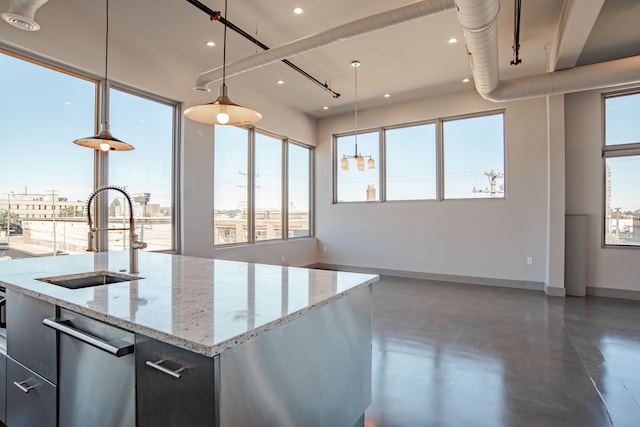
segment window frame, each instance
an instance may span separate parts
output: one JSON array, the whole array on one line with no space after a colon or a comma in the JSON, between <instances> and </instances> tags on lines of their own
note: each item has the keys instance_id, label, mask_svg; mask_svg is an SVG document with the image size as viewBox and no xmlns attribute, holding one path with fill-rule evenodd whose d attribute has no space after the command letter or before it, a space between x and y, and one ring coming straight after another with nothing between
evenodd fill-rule
<instances>
[{"instance_id":1,"label":"window frame","mask_svg":"<svg viewBox=\"0 0 640 427\"><path fill-rule=\"evenodd\" d=\"M508 199L507 170L507 136L506 129L507 113L505 108L494 109L465 114L456 115L370 128L358 130L358 134L364 133L379 132L379 158L377 167L379 167L378 184L380 191L380 195L377 201L338 201L338 172L340 156L338 152L338 138L355 135L355 131L345 132L333 134L331 148L332 170L332 203L338 205L356 203L407 203L455 201L481 201L492 200L499 201ZM444 188L445 184L444 151L445 142L443 132L444 123L448 121L470 119L496 115L502 115L502 133L503 197L479 197L457 198L445 198ZM435 124L436 151L435 155L436 187L436 197L432 199L401 199L387 200L386 130L426 125Z\"/></svg>"},{"instance_id":2,"label":"window frame","mask_svg":"<svg viewBox=\"0 0 640 427\"><path fill-rule=\"evenodd\" d=\"M104 86L106 85L107 98L106 102L107 114L110 107L108 94L111 88L136 96L144 98L170 106L173 110L172 117L172 158L171 162L172 176L171 180L172 220L172 244L170 249L154 252L171 253L179 253L182 243L182 239L180 223L182 216L182 207L180 203L181 163L182 103L156 94L138 89L128 85L110 80L106 81L103 77L91 74L64 63L47 58L19 48L9 48L0 44L0 55L4 54L20 60L77 78L94 84L94 135L99 132L103 106L101 100ZM104 166L103 157L96 150L93 161L93 189L97 189ZM101 204L96 203L96 209Z\"/></svg>"},{"instance_id":3,"label":"window frame","mask_svg":"<svg viewBox=\"0 0 640 427\"><path fill-rule=\"evenodd\" d=\"M607 243L607 195L608 191L607 176L607 159L614 158L629 157L640 156L640 140L632 143L607 145L606 134L607 136L607 113L606 102L608 99L634 95L640 96L640 87L636 87L617 91L602 93L601 98L601 121L602 125L601 142L601 180L602 186L601 215L601 249L625 249L636 250L640 249L640 243L634 244Z\"/></svg>"},{"instance_id":4,"label":"window frame","mask_svg":"<svg viewBox=\"0 0 640 427\"><path fill-rule=\"evenodd\" d=\"M248 157L247 161L248 189L247 214L248 222L247 229L248 235L247 241L216 244L214 239L212 243L214 250L221 250L232 247L267 244L286 241L313 238L315 234L315 212L314 193L315 183L314 162L315 150L313 146L301 142L254 126L235 126L248 132ZM255 177L256 169L256 137L258 133L281 141L281 185L282 191L281 206L281 217L282 231L280 237L272 239L258 240L256 236L256 181ZM289 155L289 144L293 144L309 150L309 219L309 235L289 237L288 221L289 213L288 199L289 195L288 181L289 175L288 165ZM214 129L214 156L216 148L215 133ZM214 236L216 230L214 218Z\"/></svg>"},{"instance_id":5,"label":"window frame","mask_svg":"<svg viewBox=\"0 0 640 427\"><path fill-rule=\"evenodd\" d=\"M183 104L165 97L127 85L116 82L109 82L108 91L114 89L124 93L151 101L159 103L172 108L172 151L171 170L172 176L170 180L171 184L172 221L172 245L171 249L154 251L160 253L179 253L179 249L182 245L181 223L182 213L180 202L181 176L182 128L182 116ZM108 95L107 107L110 111L111 106L110 99Z\"/></svg>"}]
</instances>

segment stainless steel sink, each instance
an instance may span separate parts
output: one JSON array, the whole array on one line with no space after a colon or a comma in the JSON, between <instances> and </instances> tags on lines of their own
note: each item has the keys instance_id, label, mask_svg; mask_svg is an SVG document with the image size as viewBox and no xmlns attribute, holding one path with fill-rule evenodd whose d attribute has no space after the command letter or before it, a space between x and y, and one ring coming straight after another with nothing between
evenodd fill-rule
<instances>
[{"instance_id":1,"label":"stainless steel sink","mask_svg":"<svg viewBox=\"0 0 640 427\"><path fill-rule=\"evenodd\" d=\"M91 272L68 275L39 278L37 280L71 289L75 289L105 285L122 282L142 279L141 277L119 273L116 273L104 271L99 271L95 272Z\"/></svg>"}]
</instances>

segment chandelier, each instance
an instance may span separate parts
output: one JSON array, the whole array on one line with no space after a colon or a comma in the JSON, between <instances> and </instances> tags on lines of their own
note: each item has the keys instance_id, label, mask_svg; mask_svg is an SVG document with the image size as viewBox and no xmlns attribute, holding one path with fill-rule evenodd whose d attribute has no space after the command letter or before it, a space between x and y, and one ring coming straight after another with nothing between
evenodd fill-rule
<instances>
[{"instance_id":1,"label":"chandelier","mask_svg":"<svg viewBox=\"0 0 640 427\"><path fill-rule=\"evenodd\" d=\"M355 148L354 155L350 155L344 154L341 159L341 168L344 172L349 170L349 159L356 159L357 171L365 171L365 158L368 157L367 164L368 169L375 169L375 161L370 154L363 156L358 150L358 102L357 79L357 70L360 65L360 61L354 60L351 64L354 69L355 85Z\"/></svg>"}]
</instances>

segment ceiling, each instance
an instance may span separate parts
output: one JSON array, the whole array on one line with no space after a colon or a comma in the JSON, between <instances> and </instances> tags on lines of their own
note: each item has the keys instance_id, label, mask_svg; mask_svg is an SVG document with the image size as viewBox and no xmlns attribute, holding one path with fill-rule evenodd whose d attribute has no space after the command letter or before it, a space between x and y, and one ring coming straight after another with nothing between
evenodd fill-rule
<instances>
[{"instance_id":1,"label":"ceiling","mask_svg":"<svg viewBox=\"0 0 640 427\"><path fill-rule=\"evenodd\" d=\"M358 70L358 107L363 109L431 95L466 90L474 83L462 83L463 78L471 78L462 31L454 11L448 11L343 41L290 58L293 63L340 94L338 98L280 61L227 79L232 99L234 86L245 86L317 118L343 113L353 109L355 84L352 60L359 60L362 65ZM640 54L640 32L636 28L640 18L640 2L633 0L522 0L519 65L511 65L514 30L514 0L501 0L499 24L500 79L509 79ZM161 45L167 54L184 61L191 61L205 71L222 65L223 25L213 20L186 0L110 0L111 33L124 37L135 35L150 44ZM406 0L237 0L229 2L227 19L271 48L348 22L410 3ZM48 21L47 17L55 7L72 7L76 13L104 16L105 4L104 0L51 0L37 12L36 19L42 27L60 24ZM227 64L263 50L229 29L227 35ZM224 0L201 0L211 10L224 12ZM294 15L293 7L303 7L304 14ZM7 10L9 0L1 0L2 11ZM205 45L206 40L212 40L218 45L212 48ZM183 84L192 87L198 75ZM448 44L450 38L458 38L458 43ZM218 82L211 85L214 96Z\"/></svg>"}]
</instances>

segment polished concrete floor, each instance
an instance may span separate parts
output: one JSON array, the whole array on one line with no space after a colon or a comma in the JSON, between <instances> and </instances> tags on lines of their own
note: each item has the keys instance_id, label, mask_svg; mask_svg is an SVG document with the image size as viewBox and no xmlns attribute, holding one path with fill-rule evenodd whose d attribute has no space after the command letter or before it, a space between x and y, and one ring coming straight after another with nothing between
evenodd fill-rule
<instances>
[{"instance_id":1,"label":"polished concrete floor","mask_svg":"<svg viewBox=\"0 0 640 427\"><path fill-rule=\"evenodd\" d=\"M365 427L443 426L485 426L640 427L640 302L601 298L547 297L541 292L420 280L383 277L374 287L372 404L366 413Z\"/></svg>"}]
</instances>

